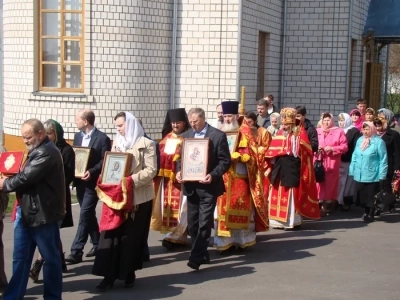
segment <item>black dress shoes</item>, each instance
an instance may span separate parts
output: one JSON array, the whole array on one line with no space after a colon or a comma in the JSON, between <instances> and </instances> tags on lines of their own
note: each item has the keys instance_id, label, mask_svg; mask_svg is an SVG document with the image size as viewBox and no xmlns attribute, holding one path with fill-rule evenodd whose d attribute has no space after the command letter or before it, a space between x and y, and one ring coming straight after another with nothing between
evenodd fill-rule
<instances>
[{"instance_id":1,"label":"black dress shoes","mask_svg":"<svg viewBox=\"0 0 400 300\"><path fill-rule=\"evenodd\" d=\"M127 288L132 288L134 286L135 280L136 278L135 273L129 273L125 281L124 287Z\"/></svg>"},{"instance_id":2,"label":"black dress shoes","mask_svg":"<svg viewBox=\"0 0 400 300\"><path fill-rule=\"evenodd\" d=\"M66 259L65 257L65 261L70 264L72 265L73 264L77 264L82 262L82 255L78 255L70 254Z\"/></svg>"},{"instance_id":3,"label":"black dress shoes","mask_svg":"<svg viewBox=\"0 0 400 300\"><path fill-rule=\"evenodd\" d=\"M107 279L109 278L104 278L96 287L96 289L100 291L104 291L108 289L108 288L112 288L114 283L114 281Z\"/></svg>"},{"instance_id":4,"label":"black dress shoes","mask_svg":"<svg viewBox=\"0 0 400 300\"><path fill-rule=\"evenodd\" d=\"M189 261L187 264L187 266L194 270L198 271L200 266L200 265L192 261Z\"/></svg>"},{"instance_id":5,"label":"black dress shoes","mask_svg":"<svg viewBox=\"0 0 400 300\"><path fill-rule=\"evenodd\" d=\"M87 257L92 257L96 256L97 247L92 247L92 249L84 256Z\"/></svg>"}]
</instances>

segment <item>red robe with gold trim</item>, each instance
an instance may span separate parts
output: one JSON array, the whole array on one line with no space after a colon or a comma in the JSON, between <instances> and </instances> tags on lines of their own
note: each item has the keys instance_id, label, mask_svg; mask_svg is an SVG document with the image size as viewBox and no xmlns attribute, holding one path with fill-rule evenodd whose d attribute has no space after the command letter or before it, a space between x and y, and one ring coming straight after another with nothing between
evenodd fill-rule
<instances>
[{"instance_id":1,"label":"red robe with gold trim","mask_svg":"<svg viewBox=\"0 0 400 300\"><path fill-rule=\"evenodd\" d=\"M154 180L155 185L156 197L153 207L153 211L151 225L151 229L154 230L160 231L164 233L172 231L178 226L178 222L181 199L181 185L175 181L176 172L175 169L175 162L179 156L179 150L182 138L172 132L171 132L162 139L159 144L160 148L160 170L158 175ZM174 154L168 154L164 152L166 144L168 139L178 139L179 141ZM161 193L163 193L164 202L161 203ZM163 189L161 188L163 180ZM161 204L163 209L161 211Z\"/></svg>"},{"instance_id":2,"label":"red robe with gold trim","mask_svg":"<svg viewBox=\"0 0 400 300\"><path fill-rule=\"evenodd\" d=\"M257 137L254 137L250 127L244 121L239 130L234 151L231 156L233 163L229 171L223 175L226 191L218 200L218 236L230 236L230 229L248 229L250 223L252 207L254 206L255 210L255 226L256 232L265 231L268 229L268 204L264 189L264 174L267 166L265 162L265 153L269 146L271 139L270 133L264 128L257 129ZM247 176L238 175L235 171L235 167L238 162L245 163L247 170Z\"/></svg>"},{"instance_id":3,"label":"red robe with gold trim","mask_svg":"<svg viewBox=\"0 0 400 300\"><path fill-rule=\"evenodd\" d=\"M290 192L293 192L295 209L297 213L304 217L311 219L320 219L319 203L317 195L317 191L313 163L313 155L310 143L305 129L302 126L298 128L298 135L299 139L297 144L299 157L301 162L300 171L300 183L298 187L292 188L281 186L280 180L276 180L272 187L271 196L269 206L270 213L269 217L274 220L286 222L288 218ZM291 140L293 133L285 137L281 129L276 136L272 138L272 142L266 155L267 158L271 158L289 155L293 155Z\"/></svg>"}]
</instances>

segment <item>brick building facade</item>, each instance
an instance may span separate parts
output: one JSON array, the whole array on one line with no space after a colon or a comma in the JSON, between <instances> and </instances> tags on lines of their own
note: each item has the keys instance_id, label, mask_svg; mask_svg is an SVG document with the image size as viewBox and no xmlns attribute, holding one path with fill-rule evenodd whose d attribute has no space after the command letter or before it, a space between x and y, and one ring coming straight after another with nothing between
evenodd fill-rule
<instances>
[{"instance_id":1,"label":"brick building facade","mask_svg":"<svg viewBox=\"0 0 400 300\"><path fill-rule=\"evenodd\" d=\"M202 0L98 0L65 0L55 1L3 0L3 112L3 126L5 143L10 149L17 148L20 125L24 120L34 117L44 120L54 118L63 125L67 138L71 139L75 131L74 119L77 110L85 107L92 108L96 114L96 126L111 136L114 134L113 116L120 111L131 111L143 120L146 131L154 138L159 138L166 110L171 107L186 107L200 106L206 110L208 118L215 118L215 106L223 99L239 99L239 86L246 86L246 109L255 110L256 100L266 93L274 95L278 106L306 105L311 119L316 121L322 111L328 110L336 114L353 106L354 99L362 95L364 54L361 37L368 10L369 0L234 0L230 1Z\"/></svg>"}]
</instances>

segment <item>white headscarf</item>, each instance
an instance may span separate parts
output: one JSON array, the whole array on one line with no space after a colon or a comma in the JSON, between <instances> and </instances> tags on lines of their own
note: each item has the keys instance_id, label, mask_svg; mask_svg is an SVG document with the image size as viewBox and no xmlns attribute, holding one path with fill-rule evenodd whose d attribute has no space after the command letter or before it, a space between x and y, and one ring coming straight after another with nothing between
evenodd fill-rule
<instances>
[{"instance_id":1,"label":"white headscarf","mask_svg":"<svg viewBox=\"0 0 400 300\"><path fill-rule=\"evenodd\" d=\"M355 127L349 114L345 113L340 113L338 117L340 118L344 118L344 127L342 128L346 134L351 128Z\"/></svg>"},{"instance_id":2,"label":"white headscarf","mask_svg":"<svg viewBox=\"0 0 400 300\"><path fill-rule=\"evenodd\" d=\"M122 136L118 131L117 133L116 140L117 146L122 150L120 151L125 151L132 148L140 138L144 136L144 131L142 127L138 121L131 113L127 112L125 112L126 117L125 120L125 136Z\"/></svg>"}]
</instances>

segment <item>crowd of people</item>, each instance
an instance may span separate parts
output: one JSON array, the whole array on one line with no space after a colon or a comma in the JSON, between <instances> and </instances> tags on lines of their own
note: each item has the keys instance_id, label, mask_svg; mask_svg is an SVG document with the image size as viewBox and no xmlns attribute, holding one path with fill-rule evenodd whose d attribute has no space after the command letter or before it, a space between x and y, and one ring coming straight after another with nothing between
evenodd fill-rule
<instances>
[{"instance_id":1,"label":"crowd of people","mask_svg":"<svg viewBox=\"0 0 400 300\"><path fill-rule=\"evenodd\" d=\"M383 210L393 210L394 202L385 202L386 206L377 206L377 194L384 190L388 194L397 189L391 183L400 171L400 136L393 112L384 108L377 111L366 107L366 101L359 99L355 109L338 114L336 126L334 116L329 112L323 112L316 127L306 117L306 107L300 106L278 110L271 94L257 102L257 113L240 109L238 101L223 101L217 108L218 119L207 122L203 108L191 108L187 114L184 108L170 109L167 113L162 131L162 139L157 143L146 135L140 119L129 112L119 112L114 119L116 137L112 144L108 136L95 127L95 113L85 108L77 113L75 121L78 131L71 146L65 141L62 125L51 119L44 122L34 119L26 120L21 128L21 134L28 151L27 158L17 175L0 178L1 210L5 210L9 192L15 192L17 199L13 213L14 231L13 275L8 283L4 270L4 252L0 242L0 285L4 290L3 299L23 299L29 277L36 283L43 267L43 299L62 299L62 272L67 272L67 266L83 262L84 249L90 236L91 246L85 257L95 257L92 274L103 278L96 287L100 292L110 289L116 280L123 280L125 288L133 288L137 272L150 257L147 241L150 229L163 233L162 246L169 250L189 247L188 235L191 243L187 266L195 270L210 262L208 246L214 228L213 245L223 256L256 245L256 233L275 228L291 229L300 227L304 218L317 220L338 209L346 212L354 204L364 207L363 222L372 222ZM184 139L207 139L208 147L204 150L207 160L203 161L205 174L201 179L188 180L185 173L191 167L185 159ZM109 151L132 156L127 172L117 184L106 184L102 178L103 161ZM74 186L80 207L79 224L69 255L65 259L60 234L60 228L73 226L70 185ZM89 147L90 155L83 176L75 176L75 156L73 147ZM96 207L100 200L102 204L101 220L96 218ZM36 247L40 253L30 269ZM1 221L0 232L4 229Z\"/></svg>"}]
</instances>

